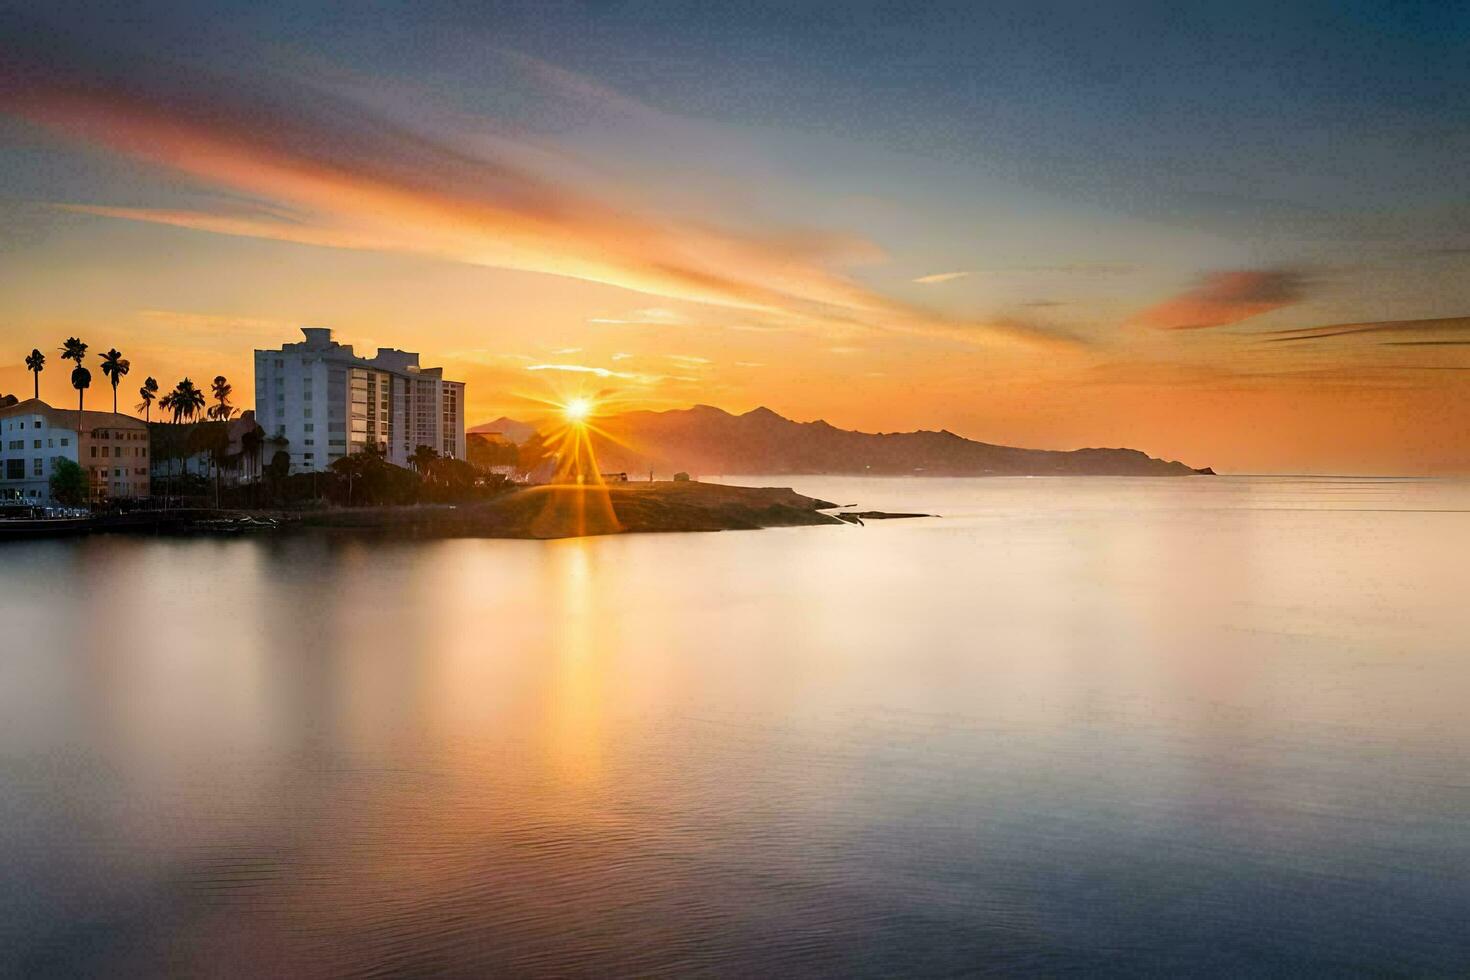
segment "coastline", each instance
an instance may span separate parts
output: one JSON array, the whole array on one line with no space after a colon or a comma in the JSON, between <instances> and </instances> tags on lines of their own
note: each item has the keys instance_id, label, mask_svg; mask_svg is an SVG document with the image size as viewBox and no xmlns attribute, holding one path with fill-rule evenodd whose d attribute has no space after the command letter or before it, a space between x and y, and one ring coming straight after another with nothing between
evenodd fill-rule
<instances>
[{"instance_id":1,"label":"coastline","mask_svg":"<svg viewBox=\"0 0 1470 980\"><path fill-rule=\"evenodd\" d=\"M540 540L605 534L745 530L773 527L839 525L850 523L828 512L839 505L778 487L737 487L691 481L595 485L545 485L519 489L488 501L465 504L392 506L293 511L222 510L184 508L69 519L0 521L0 541L115 533L209 536L251 533L331 532L402 537L477 537Z\"/></svg>"}]
</instances>

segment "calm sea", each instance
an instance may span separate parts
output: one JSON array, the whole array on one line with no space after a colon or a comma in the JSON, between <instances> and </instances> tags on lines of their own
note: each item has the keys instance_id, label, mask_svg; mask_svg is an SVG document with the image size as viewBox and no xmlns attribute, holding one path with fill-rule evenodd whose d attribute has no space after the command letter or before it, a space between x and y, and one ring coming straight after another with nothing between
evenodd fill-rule
<instances>
[{"instance_id":1,"label":"calm sea","mask_svg":"<svg viewBox=\"0 0 1470 980\"><path fill-rule=\"evenodd\" d=\"M726 478L783 485L865 508L933 512L938 518L854 526L533 542L465 540L381 544L316 538L181 540L118 537L0 545L0 974L317 974L798 975L1470 973L1470 483L1300 478L891 480Z\"/></svg>"}]
</instances>

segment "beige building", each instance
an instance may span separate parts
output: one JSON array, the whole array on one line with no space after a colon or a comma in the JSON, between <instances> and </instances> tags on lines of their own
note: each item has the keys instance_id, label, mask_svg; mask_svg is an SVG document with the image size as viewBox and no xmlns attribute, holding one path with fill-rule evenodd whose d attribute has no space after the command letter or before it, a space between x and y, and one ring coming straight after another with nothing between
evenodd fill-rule
<instances>
[{"instance_id":1,"label":"beige building","mask_svg":"<svg viewBox=\"0 0 1470 980\"><path fill-rule=\"evenodd\" d=\"M0 499L37 504L51 503L49 481L56 459L66 459L78 463L87 475L91 498L96 501L149 496L149 433L143 420L108 412L85 411L81 414L81 431L78 435L78 411L56 408L33 398L0 409Z\"/></svg>"}]
</instances>

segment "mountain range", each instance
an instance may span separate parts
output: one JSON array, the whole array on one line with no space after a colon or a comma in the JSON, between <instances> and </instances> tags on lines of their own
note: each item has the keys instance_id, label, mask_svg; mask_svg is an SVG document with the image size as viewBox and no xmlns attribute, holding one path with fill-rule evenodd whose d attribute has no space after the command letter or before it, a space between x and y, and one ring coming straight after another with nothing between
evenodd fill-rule
<instances>
[{"instance_id":1,"label":"mountain range","mask_svg":"<svg viewBox=\"0 0 1470 980\"><path fill-rule=\"evenodd\" d=\"M664 411L634 411L595 420L593 443L601 471L637 473L686 471L698 477L725 474L847 474L948 476L1085 475L1182 476L1212 473L1208 468L1196 470L1182 463L1154 458L1132 448L1091 448L1068 451L1037 450L990 444L967 439L946 430L893 433L868 433L839 429L824 421L798 423L763 407L736 416L713 406L698 405L688 409ZM517 442L515 434L533 431L530 425L503 418L477 429L498 431Z\"/></svg>"},{"instance_id":2,"label":"mountain range","mask_svg":"<svg viewBox=\"0 0 1470 980\"><path fill-rule=\"evenodd\" d=\"M467 431L471 434L500 435L512 442L523 443L536 432L536 426L529 423L517 421L503 416L493 421L477 425Z\"/></svg>"}]
</instances>

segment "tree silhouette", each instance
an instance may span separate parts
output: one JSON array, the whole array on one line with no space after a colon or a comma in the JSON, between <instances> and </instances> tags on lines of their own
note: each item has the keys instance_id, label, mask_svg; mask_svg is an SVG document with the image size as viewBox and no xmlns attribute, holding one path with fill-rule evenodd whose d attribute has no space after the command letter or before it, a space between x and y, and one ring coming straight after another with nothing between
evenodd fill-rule
<instances>
[{"instance_id":1,"label":"tree silhouette","mask_svg":"<svg viewBox=\"0 0 1470 980\"><path fill-rule=\"evenodd\" d=\"M72 386L78 391L78 414L77 435L79 458L83 431L84 392L91 385L91 373L82 364L88 348L87 344L74 337L67 339L61 349L61 358L75 361L76 365L71 375Z\"/></svg>"},{"instance_id":2,"label":"tree silhouette","mask_svg":"<svg viewBox=\"0 0 1470 980\"><path fill-rule=\"evenodd\" d=\"M236 413L234 407L228 404L228 400L232 392L232 386L223 375L215 377L211 384L212 394L218 403L209 409L208 418L226 423Z\"/></svg>"},{"instance_id":3,"label":"tree silhouette","mask_svg":"<svg viewBox=\"0 0 1470 980\"><path fill-rule=\"evenodd\" d=\"M174 388L160 399L159 406L171 414L175 427L172 441L177 445L177 427L186 422L192 423L198 416L206 402L204 395L190 379L185 377ZM171 484L172 472L172 465L171 460L167 473Z\"/></svg>"},{"instance_id":4,"label":"tree silhouette","mask_svg":"<svg viewBox=\"0 0 1470 980\"><path fill-rule=\"evenodd\" d=\"M217 403L209 408L207 415L210 419L219 423L220 431L210 439L210 461L214 470L215 488L215 505L218 509L221 491L222 467L230 442L227 424L236 412L235 408L229 404L228 400L232 392L232 386L224 375L219 375L212 380L211 387L212 393Z\"/></svg>"},{"instance_id":5,"label":"tree silhouette","mask_svg":"<svg viewBox=\"0 0 1470 980\"><path fill-rule=\"evenodd\" d=\"M117 415L117 388L121 379L129 373L130 367L129 361L122 358L121 354L115 347L102 355L101 371L109 380L112 388L113 400L113 413Z\"/></svg>"},{"instance_id":6,"label":"tree silhouette","mask_svg":"<svg viewBox=\"0 0 1470 980\"><path fill-rule=\"evenodd\" d=\"M26 368L34 374L34 397L39 400L39 375L44 368L46 357L39 349L34 349L25 359Z\"/></svg>"},{"instance_id":7,"label":"tree silhouette","mask_svg":"<svg viewBox=\"0 0 1470 980\"><path fill-rule=\"evenodd\" d=\"M137 409L145 412L145 423L150 420L151 403L156 399L159 388L158 382L151 376L146 378L139 390L140 396L142 400Z\"/></svg>"},{"instance_id":8,"label":"tree silhouette","mask_svg":"<svg viewBox=\"0 0 1470 980\"><path fill-rule=\"evenodd\" d=\"M439 458L439 453L428 445L419 444L415 449L410 458L410 463L422 478L426 479L430 477L433 465Z\"/></svg>"}]
</instances>

